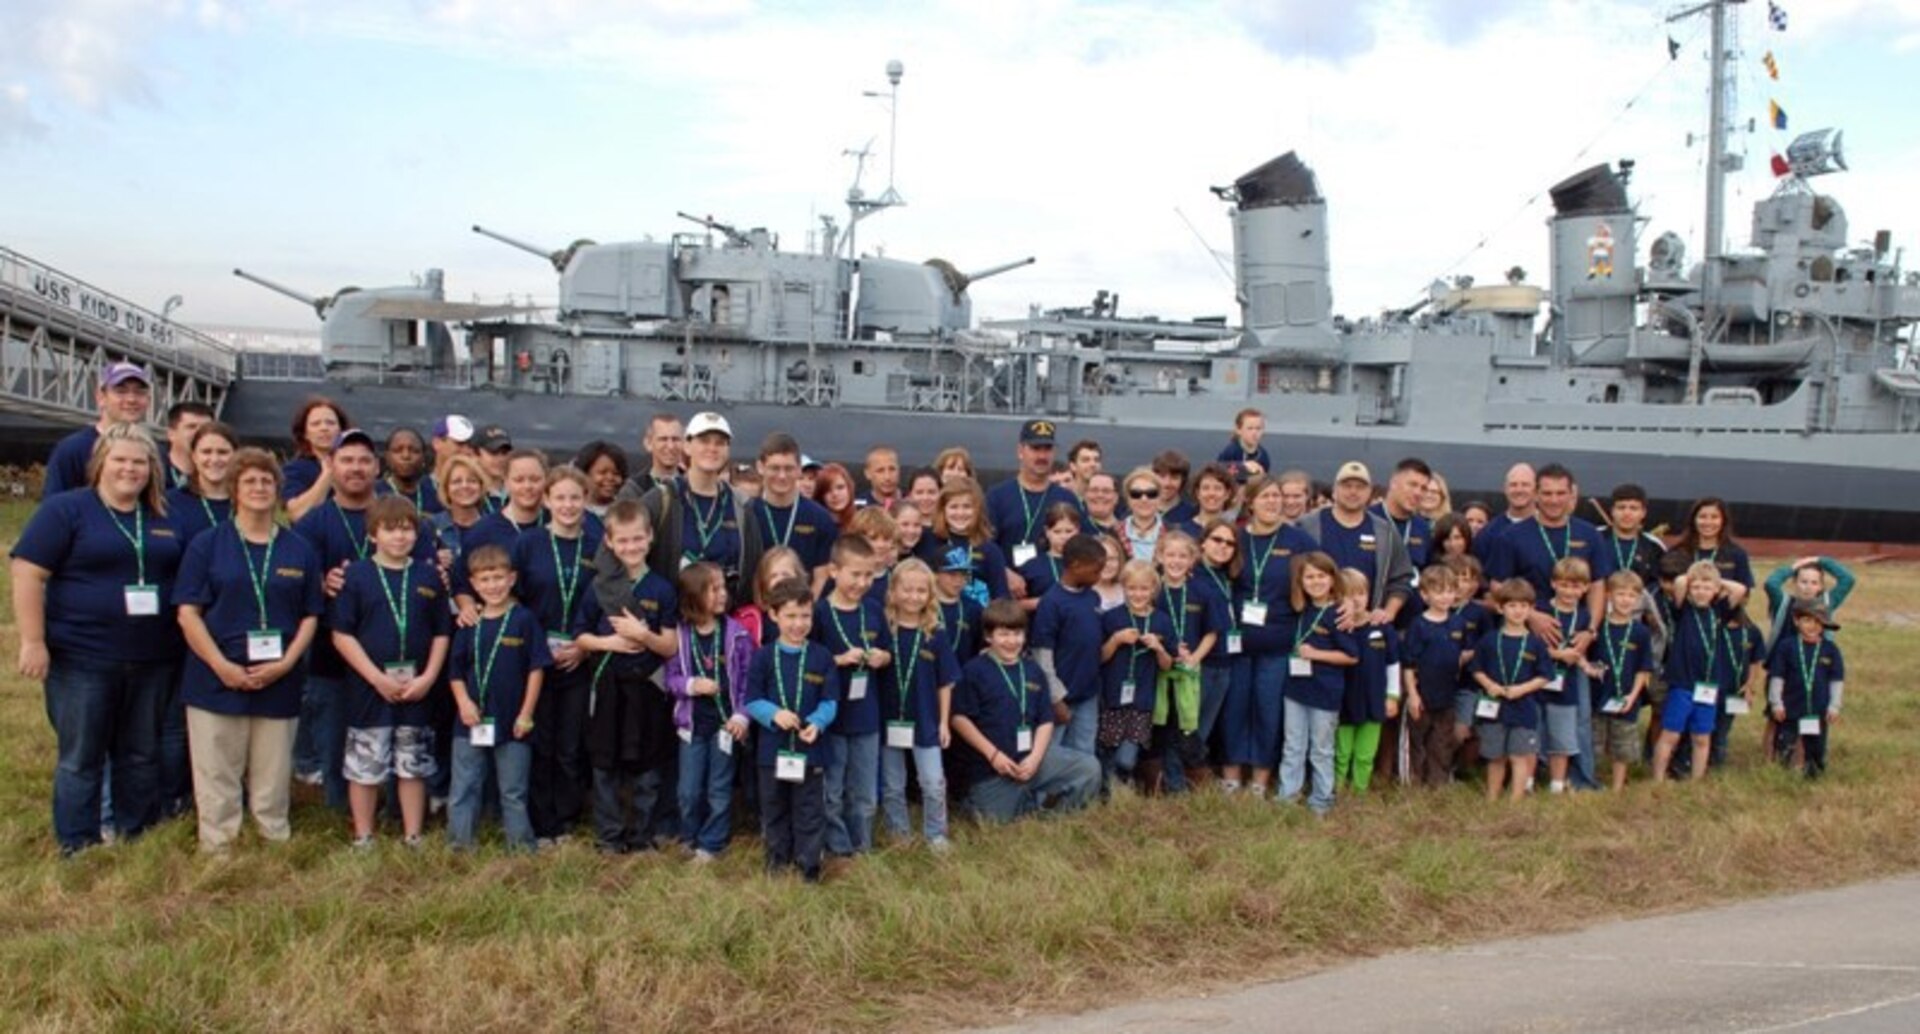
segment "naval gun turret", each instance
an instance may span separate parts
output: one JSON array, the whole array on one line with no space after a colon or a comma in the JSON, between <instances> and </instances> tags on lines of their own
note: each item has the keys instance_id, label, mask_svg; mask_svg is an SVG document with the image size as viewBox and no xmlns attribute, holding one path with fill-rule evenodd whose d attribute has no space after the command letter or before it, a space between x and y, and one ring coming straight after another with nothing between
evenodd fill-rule
<instances>
[{"instance_id":1,"label":"naval gun turret","mask_svg":"<svg viewBox=\"0 0 1920 1034\"><path fill-rule=\"evenodd\" d=\"M967 292L972 283L1033 264L1037 260L1030 256L967 273L945 260L936 258L920 263L877 257L862 258L857 264L861 292L856 307L855 337L871 339L882 333L905 338L944 338L972 326L971 300Z\"/></svg>"},{"instance_id":2,"label":"naval gun turret","mask_svg":"<svg viewBox=\"0 0 1920 1034\"><path fill-rule=\"evenodd\" d=\"M472 231L548 260L559 274L558 310L561 320L598 327L626 327L638 321L673 319L683 314L674 285L674 246L648 241L600 244L588 239L577 240L563 249L551 251L476 224Z\"/></svg>"},{"instance_id":3,"label":"naval gun turret","mask_svg":"<svg viewBox=\"0 0 1920 1034\"><path fill-rule=\"evenodd\" d=\"M444 366L452 361L452 339L444 321L451 307L445 302L442 270L428 269L417 284L376 288L344 287L325 297L310 295L236 267L234 275L312 307L321 322L321 357L329 372L362 372L375 377L386 371L402 371Z\"/></svg>"}]
</instances>

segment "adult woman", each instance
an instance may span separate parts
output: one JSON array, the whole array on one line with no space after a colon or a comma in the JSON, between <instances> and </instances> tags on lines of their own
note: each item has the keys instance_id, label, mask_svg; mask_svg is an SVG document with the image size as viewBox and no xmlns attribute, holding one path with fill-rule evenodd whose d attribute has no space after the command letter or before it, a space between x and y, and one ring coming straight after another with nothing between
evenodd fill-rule
<instances>
[{"instance_id":1,"label":"adult woman","mask_svg":"<svg viewBox=\"0 0 1920 1034\"><path fill-rule=\"evenodd\" d=\"M200 846L206 851L222 851L240 831L243 793L261 835L270 842L287 840L293 735L306 682L306 657L323 609L323 579L318 555L299 535L281 531L275 524L281 477L278 463L264 450L247 448L233 456L230 480L234 519L188 545L177 587L178 621L190 651L180 682L185 706Z\"/></svg>"},{"instance_id":2,"label":"adult woman","mask_svg":"<svg viewBox=\"0 0 1920 1034\"><path fill-rule=\"evenodd\" d=\"M1140 467L1128 472L1125 482L1128 515L1120 529L1131 559L1154 562L1160 537L1165 527L1161 509L1163 485L1161 479L1150 467Z\"/></svg>"},{"instance_id":3,"label":"adult woman","mask_svg":"<svg viewBox=\"0 0 1920 1034\"><path fill-rule=\"evenodd\" d=\"M629 462L625 451L616 444L602 440L594 440L581 447L574 458L573 465L585 474L588 482L587 511L602 517L615 500L620 489L628 478Z\"/></svg>"},{"instance_id":4,"label":"adult woman","mask_svg":"<svg viewBox=\"0 0 1920 1034\"><path fill-rule=\"evenodd\" d=\"M942 486L941 475L931 468L921 468L911 473L904 482L904 492L906 499L914 504L920 511L924 519L929 518L937 505L939 492Z\"/></svg>"},{"instance_id":5,"label":"adult woman","mask_svg":"<svg viewBox=\"0 0 1920 1034\"><path fill-rule=\"evenodd\" d=\"M1188 522L1197 539L1208 524L1216 520L1234 521L1234 508L1238 491L1238 486L1230 470L1223 465L1210 463L1203 467L1194 477L1192 491L1196 511Z\"/></svg>"},{"instance_id":6,"label":"adult woman","mask_svg":"<svg viewBox=\"0 0 1920 1034\"><path fill-rule=\"evenodd\" d=\"M833 517L838 528L843 530L856 509L855 502L856 494L853 480L847 469L839 463L828 463L822 467L816 478L813 498L828 510Z\"/></svg>"},{"instance_id":7,"label":"adult woman","mask_svg":"<svg viewBox=\"0 0 1920 1034\"><path fill-rule=\"evenodd\" d=\"M1690 510L1682 536L1675 548L1683 551L1695 562L1710 561L1721 571L1723 596L1734 606L1741 606L1755 583L1747 553L1734 539L1733 519L1724 501L1713 496L1697 500Z\"/></svg>"},{"instance_id":8,"label":"adult woman","mask_svg":"<svg viewBox=\"0 0 1920 1034\"><path fill-rule=\"evenodd\" d=\"M1447 481L1437 472L1432 474L1423 490L1419 509L1420 513L1431 521L1437 521L1451 513L1451 496Z\"/></svg>"},{"instance_id":9,"label":"adult woman","mask_svg":"<svg viewBox=\"0 0 1920 1034\"><path fill-rule=\"evenodd\" d=\"M330 458L335 440L343 429L353 426L345 410L327 398L317 396L307 400L296 413L290 427L294 456L284 467L281 490L290 520L297 520L329 498L332 490Z\"/></svg>"},{"instance_id":10,"label":"adult woman","mask_svg":"<svg viewBox=\"0 0 1920 1034\"><path fill-rule=\"evenodd\" d=\"M228 474L238 441L235 432L225 424L215 422L204 425L195 433L190 446L192 473L187 484L169 490L165 497L167 513L184 550L202 533L226 521L233 511L228 485Z\"/></svg>"},{"instance_id":11,"label":"adult woman","mask_svg":"<svg viewBox=\"0 0 1920 1034\"><path fill-rule=\"evenodd\" d=\"M509 456L506 466L506 501L498 510L481 518L462 534L462 553L467 556L485 545L497 545L512 555L519 540L528 533L540 530L547 520L544 502L548 473L548 468L544 454L533 449L517 449ZM463 615L472 596L468 589L467 572L456 564L451 580L458 605Z\"/></svg>"},{"instance_id":12,"label":"adult woman","mask_svg":"<svg viewBox=\"0 0 1920 1034\"><path fill-rule=\"evenodd\" d=\"M1461 514L1447 513L1438 518L1433 526L1431 543L1430 562L1438 563L1450 557L1470 555L1473 538L1473 528Z\"/></svg>"},{"instance_id":13,"label":"adult woman","mask_svg":"<svg viewBox=\"0 0 1920 1034\"><path fill-rule=\"evenodd\" d=\"M429 458L426 443L418 431L408 427L400 427L391 432L385 442L384 460L387 472L381 494L391 493L405 498L412 503L417 514L424 518L443 509L437 486L428 467Z\"/></svg>"},{"instance_id":14,"label":"adult woman","mask_svg":"<svg viewBox=\"0 0 1920 1034\"><path fill-rule=\"evenodd\" d=\"M165 517L161 458L146 431L135 424L114 424L101 433L88 466L88 486L49 497L33 514L12 553L12 598L19 636L19 672L27 678L44 681L47 712L58 742L53 787L53 822L62 854L71 854L101 842L102 767L111 760L114 821L122 837L137 835L155 821L185 767L183 729L177 758L161 747L169 704L177 706L176 677L181 648L178 630L167 608L182 552L178 536Z\"/></svg>"},{"instance_id":15,"label":"adult woman","mask_svg":"<svg viewBox=\"0 0 1920 1034\"><path fill-rule=\"evenodd\" d=\"M436 559L443 571L448 573L450 590L453 576L465 554L464 536L485 517L489 489L484 468L477 458L466 455L453 455L440 466L435 476L443 491L444 510L431 516L431 525L436 537ZM462 608L463 619L476 620L477 611Z\"/></svg>"},{"instance_id":16,"label":"adult woman","mask_svg":"<svg viewBox=\"0 0 1920 1034\"><path fill-rule=\"evenodd\" d=\"M934 511L930 532L923 533L923 541L930 537L933 545L925 548L934 555L943 555L955 546L968 549L972 565L972 579L966 591L983 605L990 600L1009 597L1006 556L993 538L992 530L986 522L984 496L978 483L969 478L954 478L943 487Z\"/></svg>"},{"instance_id":17,"label":"adult woman","mask_svg":"<svg viewBox=\"0 0 1920 1034\"><path fill-rule=\"evenodd\" d=\"M1110 472L1101 471L1089 476L1083 496L1083 503L1090 523L1096 530L1116 534L1119 530L1115 515L1119 502L1119 493L1116 480Z\"/></svg>"},{"instance_id":18,"label":"adult woman","mask_svg":"<svg viewBox=\"0 0 1920 1034\"><path fill-rule=\"evenodd\" d=\"M969 451L963 447L951 447L938 452L932 468L938 472L940 482L943 487L956 477L964 477L978 481L976 470Z\"/></svg>"},{"instance_id":19,"label":"adult woman","mask_svg":"<svg viewBox=\"0 0 1920 1034\"><path fill-rule=\"evenodd\" d=\"M1236 590L1241 603L1237 614L1245 651L1251 660L1249 690L1237 711L1230 697L1225 718L1228 740L1226 780L1236 781L1242 768L1251 770L1247 787L1257 798L1266 794L1279 758L1283 687L1289 672L1297 616L1290 601L1292 558L1314 551L1318 545L1296 526L1285 521L1279 479L1257 474L1246 482L1247 525L1241 533L1239 551L1244 563Z\"/></svg>"},{"instance_id":20,"label":"adult woman","mask_svg":"<svg viewBox=\"0 0 1920 1034\"><path fill-rule=\"evenodd\" d=\"M1460 512L1460 515L1474 537L1478 537L1492 519L1493 511L1490 505L1482 501L1475 500L1465 503Z\"/></svg>"}]
</instances>

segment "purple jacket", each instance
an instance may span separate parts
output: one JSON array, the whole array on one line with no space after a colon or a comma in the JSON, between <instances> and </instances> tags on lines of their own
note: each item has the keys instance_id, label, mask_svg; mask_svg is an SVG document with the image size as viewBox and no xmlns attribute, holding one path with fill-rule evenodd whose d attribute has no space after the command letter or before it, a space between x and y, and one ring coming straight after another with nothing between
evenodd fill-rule
<instances>
[{"instance_id":1,"label":"purple jacket","mask_svg":"<svg viewBox=\"0 0 1920 1034\"><path fill-rule=\"evenodd\" d=\"M755 645L749 630L729 617L722 617L724 687L730 701L732 716L746 719L745 704L749 668ZM693 668L692 626L684 623L678 628L679 648L675 656L667 661L664 669L665 689L674 702L673 718L676 729L682 732L691 731L693 700L687 689L689 683L696 677Z\"/></svg>"}]
</instances>

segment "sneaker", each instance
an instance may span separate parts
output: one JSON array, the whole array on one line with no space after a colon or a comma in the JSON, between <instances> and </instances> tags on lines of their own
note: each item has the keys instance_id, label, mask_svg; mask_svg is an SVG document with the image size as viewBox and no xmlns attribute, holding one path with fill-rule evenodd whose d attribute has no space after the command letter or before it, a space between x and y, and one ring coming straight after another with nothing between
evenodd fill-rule
<instances>
[{"instance_id":1,"label":"sneaker","mask_svg":"<svg viewBox=\"0 0 1920 1034\"><path fill-rule=\"evenodd\" d=\"M693 863L701 866L709 865L716 861L718 855L704 849L696 849L692 857Z\"/></svg>"},{"instance_id":2,"label":"sneaker","mask_svg":"<svg viewBox=\"0 0 1920 1034\"><path fill-rule=\"evenodd\" d=\"M351 843L351 848L354 852L361 853L371 852L375 846L375 837L370 834L363 836L356 836Z\"/></svg>"},{"instance_id":3,"label":"sneaker","mask_svg":"<svg viewBox=\"0 0 1920 1034\"><path fill-rule=\"evenodd\" d=\"M429 798L429 815L439 815L446 809L448 802L448 798L444 796L434 796Z\"/></svg>"},{"instance_id":4,"label":"sneaker","mask_svg":"<svg viewBox=\"0 0 1920 1034\"><path fill-rule=\"evenodd\" d=\"M297 782L309 786L317 787L322 786L324 781L322 772L318 770L307 770L296 773L295 778Z\"/></svg>"},{"instance_id":5,"label":"sneaker","mask_svg":"<svg viewBox=\"0 0 1920 1034\"><path fill-rule=\"evenodd\" d=\"M952 843L947 837L941 836L932 838L927 841L928 851L937 856L946 856L952 851Z\"/></svg>"},{"instance_id":6,"label":"sneaker","mask_svg":"<svg viewBox=\"0 0 1920 1034\"><path fill-rule=\"evenodd\" d=\"M414 834L404 837L403 844L406 848L417 851L421 849L426 845L422 834Z\"/></svg>"},{"instance_id":7,"label":"sneaker","mask_svg":"<svg viewBox=\"0 0 1920 1034\"><path fill-rule=\"evenodd\" d=\"M1219 791L1222 795L1231 797L1239 792L1242 787L1240 782L1236 780L1223 779L1218 782Z\"/></svg>"}]
</instances>

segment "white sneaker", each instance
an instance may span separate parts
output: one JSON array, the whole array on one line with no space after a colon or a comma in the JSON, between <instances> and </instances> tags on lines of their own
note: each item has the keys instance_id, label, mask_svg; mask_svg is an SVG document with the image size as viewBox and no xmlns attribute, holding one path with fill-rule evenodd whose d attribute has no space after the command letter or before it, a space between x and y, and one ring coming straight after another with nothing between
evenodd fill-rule
<instances>
[{"instance_id":1,"label":"white sneaker","mask_svg":"<svg viewBox=\"0 0 1920 1034\"><path fill-rule=\"evenodd\" d=\"M946 836L929 839L927 845L930 852L937 856L944 856L950 853L952 849L952 843Z\"/></svg>"},{"instance_id":2,"label":"white sneaker","mask_svg":"<svg viewBox=\"0 0 1920 1034\"><path fill-rule=\"evenodd\" d=\"M693 863L701 866L709 865L716 861L717 855L704 849L697 849L692 856Z\"/></svg>"}]
</instances>

